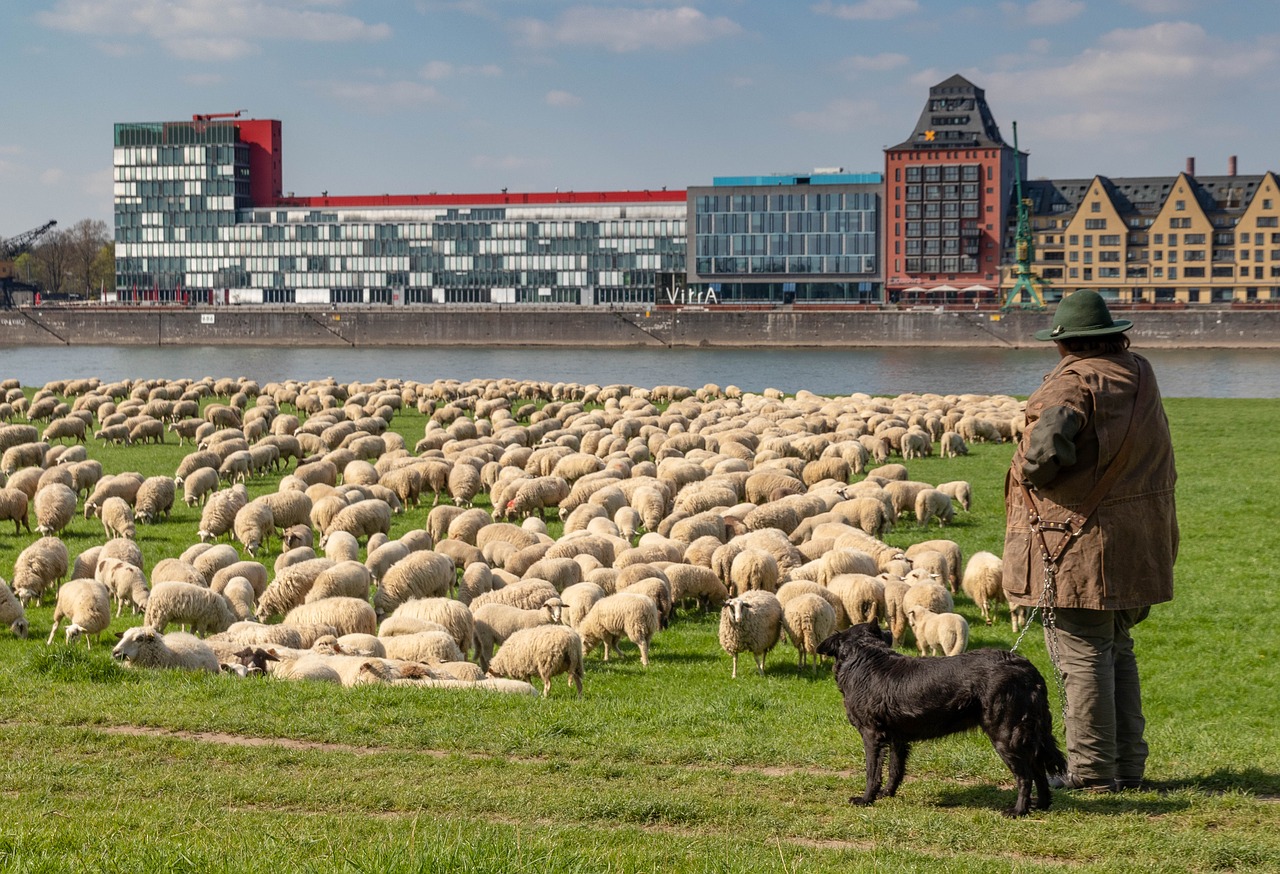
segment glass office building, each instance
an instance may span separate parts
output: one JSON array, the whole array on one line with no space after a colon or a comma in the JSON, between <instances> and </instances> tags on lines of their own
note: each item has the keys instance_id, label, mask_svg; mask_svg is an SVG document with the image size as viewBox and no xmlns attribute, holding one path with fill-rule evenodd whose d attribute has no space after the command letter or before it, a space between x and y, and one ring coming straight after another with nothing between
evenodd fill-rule
<instances>
[{"instance_id":1,"label":"glass office building","mask_svg":"<svg viewBox=\"0 0 1280 874\"><path fill-rule=\"evenodd\" d=\"M690 220L688 245L691 256L688 274L689 285L713 292L717 302L766 303L868 303L881 301L883 288L880 203L884 185L880 174L847 174L842 171L816 172L808 176L716 177L712 186L689 188Z\"/></svg>"}]
</instances>

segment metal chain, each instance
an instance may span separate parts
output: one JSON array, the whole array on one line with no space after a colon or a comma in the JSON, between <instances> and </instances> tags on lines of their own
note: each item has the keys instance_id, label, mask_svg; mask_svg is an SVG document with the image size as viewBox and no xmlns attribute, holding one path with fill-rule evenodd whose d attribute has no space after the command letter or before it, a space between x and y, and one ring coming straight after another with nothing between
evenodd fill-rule
<instances>
[{"instance_id":1,"label":"metal chain","mask_svg":"<svg viewBox=\"0 0 1280 874\"><path fill-rule=\"evenodd\" d=\"M1038 612L1042 618L1042 624L1045 630L1046 648L1051 662L1060 699L1062 724L1066 726L1067 710L1067 700L1065 686L1065 676L1060 666L1057 630L1053 606L1056 599L1056 568L1048 554L1043 554L1044 579L1041 596L1029 615L1019 635L1010 650L1016 653Z\"/></svg>"}]
</instances>

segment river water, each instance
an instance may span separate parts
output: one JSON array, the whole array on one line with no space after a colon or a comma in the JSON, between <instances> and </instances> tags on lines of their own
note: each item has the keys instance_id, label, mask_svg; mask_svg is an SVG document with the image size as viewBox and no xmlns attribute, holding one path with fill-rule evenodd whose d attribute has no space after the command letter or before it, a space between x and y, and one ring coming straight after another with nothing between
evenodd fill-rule
<instances>
[{"instance_id":1,"label":"river water","mask_svg":"<svg viewBox=\"0 0 1280 874\"><path fill-rule=\"evenodd\" d=\"M369 348L77 346L8 348L0 350L0 378L18 378L25 385L41 385L52 380L94 376L107 380L156 377L247 376L260 382L333 377L342 382L369 381L381 377L428 381L438 378L510 377L545 381L648 386L670 384L697 387L710 383L756 392L770 386L789 393L805 389L821 394L971 393L1028 395L1057 360L1053 349L873 348L828 349L476 348ZM1153 362L1165 397L1280 398L1280 350L1138 350Z\"/></svg>"}]
</instances>

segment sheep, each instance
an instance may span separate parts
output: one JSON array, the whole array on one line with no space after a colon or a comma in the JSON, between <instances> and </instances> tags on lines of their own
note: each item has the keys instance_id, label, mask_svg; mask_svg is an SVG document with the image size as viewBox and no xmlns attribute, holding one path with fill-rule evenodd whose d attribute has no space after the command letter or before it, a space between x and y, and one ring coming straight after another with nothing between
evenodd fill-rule
<instances>
[{"instance_id":1,"label":"sheep","mask_svg":"<svg viewBox=\"0 0 1280 874\"><path fill-rule=\"evenodd\" d=\"M703 611L713 608L718 609L729 596L728 589L712 569L691 564L674 563L664 566L663 571L667 577L670 586L673 605L690 598L696 599L698 608Z\"/></svg>"},{"instance_id":2,"label":"sheep","mask_svg":"<svg viewBox=\"0 0 1280 874\"><path fill-rule=\"evenodd\" d=\"M444 625L436 622L409 616L391 616L379 623L378 638L384 638L417 633L424 631L449 631Z\"/></svg>"},{"instance_id":3,"label":"sheep","mask_svg":"<svg viewBox=\"0 0 1280 874\"><path fill-rule=\"evenodd\" d=\"M410 551L408 546L398 540L388 542L374 549L368 550L365 565L374 581L380 580L394 564L409 555Z\"/></svg>"},{"instance_id":4,"label":"sheep","mask_svg":"<svg viewBox=\"0 0 1280 874\"><path fill-rule=\"evenodd\" d=\"M825 554L821 561L817 582L822 585L827 585L838 576L844 574L856 574L873 575L879 571L875 560L868 552L854 548L834 548Z\"/></svg>"},{"instance_id":5,"label":"sheep","mask_svg":"<svg viewBox=\"0 0 1280 874\"><path fill-rule=\"evenodd\" d=\"M304 597L304 604L330 597L354 597L368 599L372 578L366 566L357 561L346 560L338 562L320 573Z\"/></svg>"},{"instance_id":6,"label":"sheep","mask_svg":"<svg viewBox=\"0 0 1280 874\"><path fill-rule=\"evenodd\" d=\"M605 597L607 593L601 586L592 582L583 582L567 587L561 592L560 599L563 605L561 609L561 620L570 627L577 628L595 603Z\"/></svg>"},{"instance_id":7,"label":"sheep","mask_svg":"<svg viewBox=\"0 0 1280 874\"><path fill-rule=\"evenodd\" d=\"M377 619L372 606L365 599L346 597L330 597L302 604L290 610L283 620L283 624L293 625L312 624L320 624L329 625L337 629L337 636L354 633L377 634Z\"/></svg>"},{"instance_id":8,"label":"sheep","mask_svg":"<svg viewBox=\"0 0 1280 874\"><path fill-rule=\"evenodd\" d=\"M27 532L31 533L28 516L29 499L26 493L16 488L0 488L0 521L12 521L15 526L15 536L20 533L20 528L25 528Z\"/></svg>"},{"instance_id":9,"label":"sheep","mask_svg":"<svg viewBox=\"0 0 1280 874\"><path fill-rule=\"evenodd\" d=\"M462 651L450 634L445 629L424 631L375 639L381 642L386 658L418 662L460 662L465 660Z\"/></svg>"},{"instance_id":10,"label":"sheep","mask_svg":"<svg viewBox=\"0 0 1280 874\"><path fill-rule=\"evenodd\" d=\"M64 543L56 537L44 536L33 542L20 552L13 566L13 591L25 607L33 600L39 607L45 590L58 584L66 575L70 561L68 551Z\"/></svg>"},{"instance_id":11,"label":"sheep","mask_svg":"<svg viewBox=\"0 0 1280 874\"><path fill-rule=\"evenodd\" d=\"M782 628L798 651L799 667L803 670L808 656L812 656L815 673L821 659L818 653L818 645L837 630L837 613L828 601L819 595L810 593L803 593L782 604Z\"/></svg>"},{"instance_id":12,"label":"sheep","mask_svg":"<svg viewBox=\"0 0 1280 874\"><path fill-rule=\"evenodd\" d=\"M205 579L210 586L214 577L221 571L242 561L236 549L229 544L195 544L186 554L189 562ZM251 576L247 570L244 574L252 580L259 579L260 575ZM245 562L246 567L256 562Z\"/></svg>"},{"instance_id":13,"label":"sheep","mask_svg":"<svg viewBox=\"0 0 1280 874\"><path fill-rule=\"evenodd\" d=\"M144 623L162 633L170 622L192 627L192 632L198 636L224 631L237 619L224 597L205 588L185 582L163 581L155 584L150 594L144 616Z\"/></svg>"},{"instance_id":14,"label":"sheep","mask_svg":"<svg viewBox=\"0 0 1280 874\"><path fill-rule=\"evenodd\" d=\"M57 535L67 528L75 514L78 501L76 494L69 486L61 483L50 483L37 492L34 499L34 509L37 522L37 532L43 535Z\"/></svg>"},{"instance_id":15,"label":"sheep","mask_svg":"<svg viewBox=\"0 0 1280 874\"><path fill-rule=\"evenodd\" d=\"M52 627L45 645L51 645L62 619L69 619L70 623L65 631L66 641L69 645L79 636L84 636L87 648L91 646L91 637L101 641L101 635L111 623L110 593L106 585L94 579L81 579L68 582L59 589L53 616Z\"/></svg>"},{"instance_id":16,"label":"sheep","mask_svg":"<svg viewBox=\"0 0 1280 874\"><path fill-rule=\"evenodd\" d=\"M784 609L789 601L803 594L815 594L827 601L835 611L837 628L846 627L850 624L844 609L843 601L837 594L813 581L793 579L780 586L776 594L777 598Z\"/></svg>"},{"instance_id":17,"label":"sheep","mask_svg":"<svg viewBox=\"0 0 1280 874\"><path fill-rule=\"evenodd\" d=\"M737 554L732 560L727 587L730 593L738 595L751 590L776 591L780 576L777 560L770 553L759 550L747 549Z\"/></svg>"},{"instance_id":18,"label":"sheep","mask_svg":"<svg viewBox=\"0 0 1280 874\"><path fill-rule=\"evenodd\" d=\"M0 578L0 624L7 625L12 633L19 638L25 639L28 635L29 627L23 605L4 580Z\"/></svg>"},{"instance_id":19,"label":"sheep","mask_svg":"<svg viewBox=\"0 0 1280 874\"><path fill-rule=\"evenodd\" d=\"M927 527L930 520L936 518L940 527L950 524L954 518L954 509L949 496L939 490L931 488L927 488L920 491L916 496L914 509L917 520L921 527Z\"/></svg>"},{"instance_id":20,"label":"sheep","mask_svg":"<svg viewBox=\"0 0 1280 874\"><path fill-rule=\"evenodd\" d=\"M118 558L104 557L97 562L93 578L106 585L117 605L116 616L121 615L127 601L130 605L133 613L144 611L149 600L150 593L146 578L142 570L136 566Z\"/></svg>"},{"instance_id":21,"label":"sheep","mask_svg":"<svg viewBox=\"0 0 1280 874\"><path fill-rule=\"evenodd\" d=\"M961 585L962 589L977 605L987 626L993 625L993 604L1005 600L1002 583L1003 579L1003 563L1001 558L989 552L979 551L971 556L965 568ZM1014 631L1018 630L1017 620L1014 619Z\"/></svg>"},{"instance_id":22,"label":"sheep","mask_svg":"<svg viewBox=\"0 0 1280 874\"><path fill-rule=\"evenodd\" d=\"M106 537L111 538L119 537L133 540L136 536L135 515L133 509L123 498L113 496L107 498L103 503L100 517Z\"/></svg>"},{"instance_id":23,"label":"sheep","mask_svg":"<svg viewBox=\"0 0 1280 874\"><path fill-rule=\"evenodd\" d=\"M441 597L448 595L456 580L455 563L446 556L430 551L417 551L409 554L392 566L378 583L372 601L377 614L382 617L392 612L401 604L411 599Z\"/></svg>"},{"instance_id":24,"label":"sheep","mask_svg":"<svg viewBox=\"0 0 1280 874\"><path fill-rule=\"evenodd\" d=\"M965 651L968 642L969 628L967 621L960 615L952 612L936 613L921 605L914 605L907 609L908 619L915 637L920 655L933 654L953 656Z\"/></svg>"},{"instance_id":25,"label":"sheep","mask_svg":"<svg viewBox=\"0 0 1280 874\"><path fill-rule=\"evenodd\" d=\"M332 559L326 557L307 560L288 567L278 574L258 599L258 605L256 614L259 621L264 621L276 615L282 615L305 602L305 596L322 572L337 563Z\"/></svg>"},{"instance_id":26,"label":"sheep","mask_svg":"<svg viewBox=\"0 0 1280 874\"><path fill-rule=\"evenodd\" d=\"M504 604L530 610L538 609L549 600L557 598L559 593L553 584L547 581L536 579L525 579L518 582L475 597L469 606L473 613L485 604L494 603Z\"/></svg>"},{"instance_id":27,"label":"sheep","mask_svg":"<svg viewBox=\"0 0 1280 874\"><path fill-rule=\"evenodd\" d=\"M545 520L546 507L558 507L559 503L569 495L570 489L569 483L563 478L558 476L546 476L536 478L520 485L515 494L510 498L502 509L503 517L509 519L523 517L537 511L539 517Z\"/></svg>"},{"instance_id":28,"label":"sheep","mask_svg":"<svg viewBox=\"0 0 1280 874\"><path fill-rule=\"evenodd\" d=\"M253 619L256 602L256 597L253 584L246 578L242 576L235 576L227 580L220 593L224 598L237 621L245 621Z\"/></svg>"},{"instance_id":29,"label":"sheep","mask_svg":"<svg viewBox=\"0 0 1280 874\"><path fill-rule=\"evenodd\" d=\"M286 568L317 557L314 549L309 546L300 546L281 553L276 559L273 565L273 569L276 574L280 573Z\"/></svg>"},{"instance_id":30,"label":"sheep","mask_svg":"<svg viewBox=\"0 0 1280 874\"><path fill-rule=\"evenodd\" d=\"M583 641L579 634L571 628L559 625L542 625L516 631L509 637L489 663L488 671L490 675L528 681L536 674L544 684L542 697L549 697L552 677L565 672L580 698L582 694L583 676Z\"/></svg>"},{"instance_id":31,"label":"sheep","mask_svg":"<svg viewBox=\"0 0 1280 874\"><path fill-rule=\"evenodd\" d=\"M399 605L388 619L384 621L384 625L389 624L398 619L405 620L414 619L437 623L446 628L464 653L473 650L475 645L474 620L471 612L466 606L451 598L420 598L407 601Z\"/></svg>"},{"instance_id":32,"label":"sheep","mask_svg":"<svg viewBox=\"0 0 1280 874\"><path fill-rule=\"evenodd\" d=\"M132 506L144 478L137 472L127 472L114 475L102 477L94 487L93 492L84 504L84 518L88 519L92 516L100 513L101 506L106 498L113 495L124 499Z\"/></svg>"},{"instance_id":33,"label":"sheep","mask_svg":"<svg viewBox=\"0 0 1280 874\"><path fill-rule=\"evenodd\" d=\"M754 655L759 673L763 676L766 654L776 645L780 637L783 612L782 606L774 594L760 590L751 590L726 601L721 611L719 630L719 641L723 649L732 656L733 664L731 677L736 679L738 654L742 652L750 652Z\"/></svg>"},{"instance_id":34,"label":"sheep","mask_svg":"<svg viewBox=\"0 0 1280 874\"><path fill-rule=\"evenodd\" d=\"M901 609L903 615L909 619L911 609L920 606L937 613L947 613L954 612L954 602L952 597L945 587L935 583L921 582L912 585L902 596Z\"/></svg>"},{"instance_id":35,"label":"sheep","mask_svg":"<svg viewBox=\"0 0 1280 874\"><path fill-rule=\"evenodd\" d=\"M945 458L953 458L965 455L968 455L968 448L964 440L959 433L952 431L945 431L940 438L940 455Z\"/></svg>"},{"instance_id":36,"label":"sheep","mask_svg":"<svg viewBox=\"0 0 1280 874\"><path fill-rule=\"evenodd\" d=\"M584 655L592 651L599 643L604 642L604 661L608 662L610 647L617 649L618 639L624 635L639 647L642 666L648 667L651 640L659 629L660 619L658 609L652 598L641 594L621 592L606 597L597 602L583 619L577 630L581 636Z\"/></svg>"},{"instance_id":37,"label":"sheep","mask_svg":"<svg viewBox=\"0 0 1280 874\"><path fill-rule=\"evenodd\" d=\"M517 630L544 624L560 623L564 604L558 597L548 601L536 610L527 610L499 603L487 603L474 610L476 652L481 667L487 667L495 645L500 644Z\"/></svg>"},{"instance_id":38,"label":"sheep","mask_svg":"<svg viewBox=\"0 0 1280 874\"><path fill-rule=\"evenodd\" d=\"M379 532L385 534L390 532L392 512L390 505L379 499L366 499L347 506L331 519L320 542L322 549L333 532L342 531L350 533L358 540Z\"/></svg>"},{"instance_id":39,"label":"sheep","mask_svg":"<svg viewBox=\"0 0 1280 874\"><path fill-rule=\"evenodd\" d=\"M264 592L268 584L268 573L265 566L256 561L248 560L238 560L214 569L211 575L207 577L210 589L215 592L222 593L228 581L236 577L243 577L253 588L255 600Z\"/></svg>"},{"instance_id":40,"label":"sheep","mask_svg":"<svg viewBox=\"0 0 1280 874\"><path fill-rule=\"evenodd\" d=\"M247 503L236 512L233 521L233 532L235 539L241 543L250 556L254 556L268 542L275 529L274 515L270 505L260 498Z\"/></svg>"},{"instance_id":41,"label":"sheep","mask_svg":"<svg viewBox=\"0 0 1280 874\"><path fill-rule=\"evenodd\" d=\"M849 624L855 624L876 621L887 613L883 581L868 574L840 574L829 581L828 588L839 597Z\"/></svg>"},{"instance_id":42,"label":"sheep","mask_svg":"<svg viewBox=\"0 0 1280 874\"><path fill-rule=\"evenodd\" d=\"M248 493L243 483L238 483L229 488L216 492L207 499L202 512L198 530L198 536L202 542L211 542L232 531L236 515L248 502Z\"/></svg>"},{"instance_id":43,"label":"sheep","mask_svg":"<svg viewBox=\"0 0 1280 874\"><path fill-rule=\"evenodd\" d=\"M220 663L213 649L203 641L193 635L177 632L166 635L154 628L144 625L127 629L112 652L112 657L130 667L147 667L196 671L206 671L216 674L220 672Z\"/></svg>"},{"instance_id":44,"label":"sheep","mask_svg":"<svg viewBox=\"0 0 1280 874\"><path fill-rule=\"evenodd\" d=\"M134 510L135 518L143 524L155 524L162 515L168 521L175 497L175 484L172 479L162 476L154 476L146 479L139 488L135 499Z\"/></svg>"},{"instance_id":45,"label":"sheep","mask_svg":"<svg viewBox=\"0 0 1280 874\"><path fill-rule=\"evenodd\" d=\"M293 525L286 528L281 535L282 550L288 551L303 547L313 547L314 533L309 522L301 524Z\"/></svg>"},{"instance_id":46,"label":"sheep","mask_svg":"<svg viewBox=\"0 0 1280 874\"><path fill-rule=\"evenodd\" d=\"M323 542L326 557L335 561L355 561L359 560L360 548L359 542L355 535L347 531L335 531Z\"/></svg>"},{"instance_id":47,"label":"sheep","mask_svg":"<svg viewBox=\"0 0 1280 874\"><path fill-rule=\"evenodd\" d=\"M936 489L947 495L955 504L959 504L962 509L967 512L971 509L972 496L970 483L966 481L953 481L939 484Z\"/></svg>"},{"instance_id":48,"label":"sheep","mask_svg":"<svg viewBox=\"0 0 1280 874\"><path fill-rule=\"evenodd\" d=\"M310 531L310 512L314 503L305 492L283 490L262 495L258 500L270 506L275 526L281 529L287 529L297 526L304 526Z\"/></svg>"},{"instance_id":49,"label":"sheep","mask_svg":"<svg viewBox=\"0 0 1280 874\"><path fill-rule=\"evenodd\" d=\"M220 483L216 469L203 467L194 471L185 478L182 484L184 492L184 503L189 507L203 506L209 495L215 491Z\"/></svg>"}]
</instances>

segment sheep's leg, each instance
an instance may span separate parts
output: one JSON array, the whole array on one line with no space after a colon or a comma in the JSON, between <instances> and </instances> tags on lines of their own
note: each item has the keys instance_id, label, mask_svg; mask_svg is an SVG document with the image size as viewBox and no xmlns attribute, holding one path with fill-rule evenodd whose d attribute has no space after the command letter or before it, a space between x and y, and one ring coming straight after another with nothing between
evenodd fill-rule
<instances>
[{"instance_id":1,"label":"sheep's leg","mask_svg":"<svg viewBox=\"0 0 1280 874\"><path fill-rule=\"evenodd\" d=\"M55 619L49 636L46 642L46 646L51 645L55 636L60 623L60 619Z\"/></svg>"},{"instance_id":2,"label":"sheep's leg","mask_svg":"<svg viewBox=\"0 0 1280 874\"><path fill-rule=\"evenodd\" d=\"M766 653L760 653L754 657L757 663L758 673L763 677L765 673L765 663Z\"/></svg>"},{"instance_id":3,"label":"sheep's leg","mask_svg":"<svg viewBox=\"0 0 1280 874\"><path fill-rule=\"evenodd\" d=\"M637 643L640 653L642 666L648 667L649 663L649 642L643 639Z\"/></svg>"},{"instance_id":4,"label":"sheep's leg","mask_svg":"<svg viewBox=\"0 0 1280 874\"><path fill-rule=\"evenodd\" d=\"M737 671L738 653L734 652L732 656L732 670L731 679L736 679Z\"/></svg>"}]
</instances>

